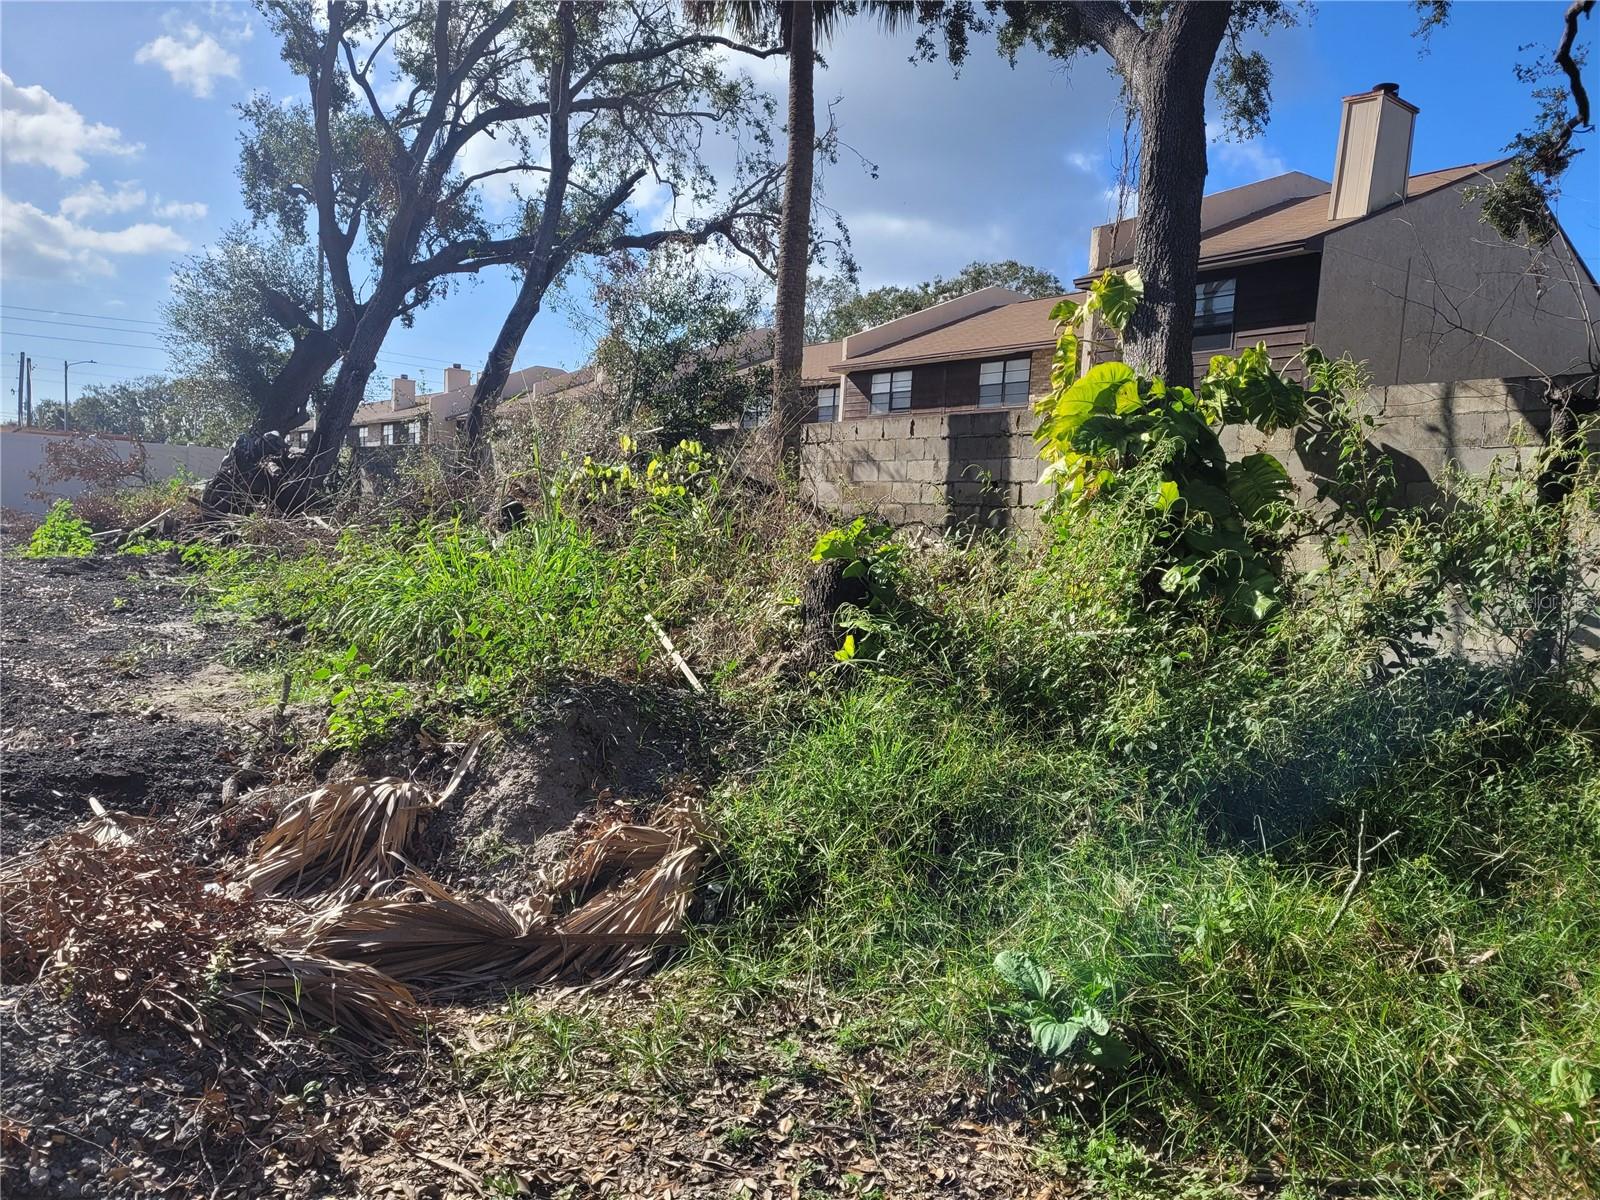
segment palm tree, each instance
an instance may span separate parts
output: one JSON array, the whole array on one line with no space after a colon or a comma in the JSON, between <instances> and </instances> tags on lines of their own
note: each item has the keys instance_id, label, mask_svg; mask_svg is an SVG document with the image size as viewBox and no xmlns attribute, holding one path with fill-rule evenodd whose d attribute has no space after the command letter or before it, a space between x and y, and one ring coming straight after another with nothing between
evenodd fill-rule
<instances>
[{"instance_id":1,"label":"palm tree","mask_svg":"<svg viewBox=\"0 0 1600 1200\"><path fill-rule=\"evenodd\" d=\"M755 41L775 30L789 60L785 181L777 262L774 341L773 406L767 430L774 463L796 461L807 410L800 388L803 350L815 153L814 72L816 35L828 36L840 11L853 12L858 5L836 0L764 0L692 0L686 7L697 24L731 26L745 41Z\"/></svg>"}]
</instances>

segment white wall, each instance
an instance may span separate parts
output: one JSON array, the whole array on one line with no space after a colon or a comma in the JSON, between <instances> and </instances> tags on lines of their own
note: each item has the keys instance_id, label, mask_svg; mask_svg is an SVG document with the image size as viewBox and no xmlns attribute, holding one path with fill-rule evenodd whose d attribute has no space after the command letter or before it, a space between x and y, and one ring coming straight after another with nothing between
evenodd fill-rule
<instances>
[{"instance_id":1,"label":"white wall","mask_svg":"<svg viewBox=\"0 0 1600 1200\"><path fill-rule=\"evenodd\" d=\"M0 508L42 515L54 498L72 498L86 489L81 481L63 480L47 488L50 499L41 502L28 494L41 489L36 474L43 474L46 445L67 435L60 433L26 429L0 428ZM201 479L208 478L220 465L226 453L222 448L148 442L144 447L146 455L145 472L149 482L161 482L185 472L190 476ZM134 443L120 438L100 438L102 443L113 448L125 460L131 452Z\"/></svg>"}]
</instances>

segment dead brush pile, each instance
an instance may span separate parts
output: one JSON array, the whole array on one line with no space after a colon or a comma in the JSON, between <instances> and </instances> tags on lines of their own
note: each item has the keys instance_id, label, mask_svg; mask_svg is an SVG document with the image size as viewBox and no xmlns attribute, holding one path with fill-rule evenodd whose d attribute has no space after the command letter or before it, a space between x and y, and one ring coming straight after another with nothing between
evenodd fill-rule
<instances>
[{"instance_id":1,"label":"dead brush pile","mask_svg":"<svg viewBox=\"0 0 1600 1200\"><path fill-rule=\"evenodd\" d=\"M349 902L403 872L427 813L443 802L415 784L393 777L374 781L353 779L331 783L293 801L259 842L253 861L238 880L254 894L277 893L334 905Z\"/></svg>"},{"instance_id":2,"label":"dead brush pile","mask_svg":"<svg viewBox=\"0 0 1600 1200\"><path fill-rule=\"evenodd\" d=\"M602 984L646 969L680 937L703 858L703 834L695 805L680 802L647 826L615 817L603 821L529 899L512 907L482 896L456 895L414 869L408 861L424 819L454 793L472 759L470 749L441 795L399 779L349 780L319 788L288 804L234 880L188 861L163 823L98 810L90 823L43 846L0 876L0 971L8 984L43 979L64 991L92 1027L109 1030L165 1024L204 1042L226 1028L244 1028L267 1038L295 1031L365 1043L409 1040L422 1018L413 986L444 993L481 987Z\"/></svg>"},{"instance_id":3,"label":"dead brush pile","mask_svg":"<svg viewBox=\"0 0 1600 1200\"><path fill-rule=\"evenodd\" d=\"M639 825L616 819L601 822L531 898L513 906L485 897L455 895L425 876L414 876L395 898L377 897L341 906L317 918L307 929L306 947L333 958L365 962L398 979L440 990L464 990L493 984L521 987L556 984L603 984L648 969L663 948L678 942L704 856L698 810L681 803L662 812L654 825Z\"/></svg>"}]
</instances>

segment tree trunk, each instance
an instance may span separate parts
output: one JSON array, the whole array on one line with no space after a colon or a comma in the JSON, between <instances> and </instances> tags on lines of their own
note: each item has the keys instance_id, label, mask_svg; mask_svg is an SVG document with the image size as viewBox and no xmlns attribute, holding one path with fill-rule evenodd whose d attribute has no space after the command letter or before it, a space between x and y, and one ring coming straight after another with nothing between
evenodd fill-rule
<instances>
[{"instance_id":1,"label":"tree trunk","mask_svg":"<svg viewBox=\"0 0 1600 1200\"><path fill-rule=\"evenodd\" d=\"M474 392L466 430L466 447L475 460L482 462L487 417L498 400L512 369L514 359L529 326L538 313L550 281L546 263L530 264L516 298L502 325L482 370Z\"/></svg>"},{"instance_id":2,"label":"tree trunk","mask_svg":"<svg viewBox=\"0 0 1600 1200\"><path fill-rule=\"evenodd\" d=\"M341 445L357 408L364 398L368 382L376 366L376 358L399 311L404 294L397 283L380 280L379 289L367 304L347 348L332 386L325 411L321 415L308 446L306 480L309 488L319 488L335 466Z\"/></svg>"},{"instance_id":3,"label":"tree trunk","mask_svg":"<svg viewBox=\"0 0 1600 1200\"><path fill-rule=\"evenodd\" d=\"M314 333L300 340L268 386L267 394L259 401L256 416L249 430L253 436L273 431L286 433L303 423L309 415L308 404L311 394L339 358L339 348L334 339Z\"/></svg>"},{"instance_id":4,"label":"tree trunk","mask_svg":"<svg viewBox=\"0 0 1600 1200\"><path fill-rule=\"evenodd\" d=\"M1219 3L1186 3L1173 6L1168 19L1140 38L1131 63L1117 64L1128 83L1141 124L1137 226L1134 259L1144 284L1144 300L1135 311L1124 335L1124 357L1136 370L1185 387L1193 387L1193 334L1195 291L1201 230L1201 205L1207 169L1204 103L1209 75L1228 20L1230 5Z\"/></svg>"},{"instance_id":5,"label":"tree trunk","mask_svg":"<svg viewBox=\"0 0 1600 1200\"><path fill-rule=\"evenodd\" d=\"M814 17L810 0L801 0L788 6L788 56L789 60L788 131L785 189L781 221L775 316L774 402L768 432L775 465L796 465L807 407L801 388L807 278L810 254L810 227L815 148L814 77Z\"/></svg>"},{"instance_id":6,"label":"tree trunk","mask_svg":"<svg viewBox=\"0 0 1600 1200\"><path fill-rule=\"evenodd\" d=\"M499 399L527 330L541 308L543 297L558 271L554 250L572 165L570 146L570 72L577 39L572 4L566 1L558 6L557 17L562 43L550 66L549 92L551 105L549 131L551 166L534 248L524 268L524 278L512 307L505 318L474 390L465 433L468 452L481 466L483 459L483 438L488 415Z\"/></svg>"}]
</instances>

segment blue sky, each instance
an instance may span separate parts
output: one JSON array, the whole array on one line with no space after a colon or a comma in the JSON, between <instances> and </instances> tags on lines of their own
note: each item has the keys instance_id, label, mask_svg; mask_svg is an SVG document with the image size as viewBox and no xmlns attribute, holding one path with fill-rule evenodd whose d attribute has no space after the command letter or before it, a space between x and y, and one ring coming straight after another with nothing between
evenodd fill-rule
<instances>
[{"instance_id":1,"label":"blue sky","mask_svg":"<svg viewBox=\"0 0 1600 1200\"><path fill-rule=\"evenodd\" d=\"M4 72L3 232L0 236L0 377L6 380L0 411L13 412L17 352L34 357L36 400L59 398L63 358L97 360L71 369L72 388L162 370L158 315L173 261L199 250L242 215L234 176L238 125L233 106L257 89L285 98L304 87L286 71L258 14L243 4L39 3L11 0L0 6L0 71ZM1122 151L1116 84L1103 58L1081 59L1069 67L1027 52L1014 70L982 43L957 79L945 65L911 64L909 39L886 37L865 22L845 28L824 51L828 66L818 76L818 102L833 101L842 139L878 167L877 179L848 154L826 174L826 199L850 225L865 287L953 273L973 259L1018 258L1068 277L1084 269L1089 227L1113 214L1108 187ZM1308 21L1264 41L1275 70L1273 125L1254 143L1213 145L1207 187L1211 191L1292 169L1328 177L1342 96L1390 79L1419 108L1413 166L1418 171L1495 157L1532 114L1533 102L1511 71L1525 43L1554 46L1565 2L1463 3L1421 56L1409 3L1323 1ZM514 291L507 277L486 276L392 335L379 367L437 384L442 367L455 360L476 369ZM585 360L592 338L581 286L563 304L546 310L529 332L518 363L573 367ZM1562 221L1590 266L1600 263L1600 182L1590 136L1560 206ZM777 93L782 87L782 64L758 66L757 81Z\"/></svg>"}]
</instances>

